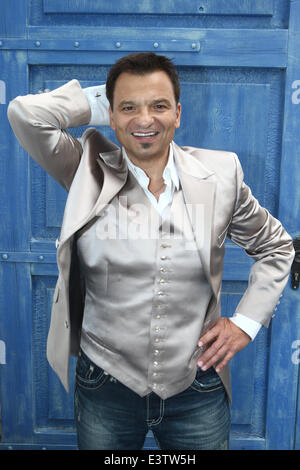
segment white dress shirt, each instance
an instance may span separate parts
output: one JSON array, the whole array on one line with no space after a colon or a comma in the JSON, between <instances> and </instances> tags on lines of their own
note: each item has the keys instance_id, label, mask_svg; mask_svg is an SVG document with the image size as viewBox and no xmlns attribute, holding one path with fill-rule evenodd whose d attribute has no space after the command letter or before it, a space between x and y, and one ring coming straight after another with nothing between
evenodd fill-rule
<instances>
[{"instance_id":1,"label":"white dress shirt","mask_svg":"<svg viewBox=\"0 0 300 470\"><path fill-rule=\"evenodd\" d=\"M172 203L174 191L179 188L180 183L174 159L172 145L170 145L169 158L163 173L163 176L166 187L164 192L160 194L158 201L154 195L150 192L148 188L150 180L144 171L140 168L133 164L127 155L125 149L122 147L123 155L127 162L129 169L133 174L149 199L158 212L163 216L170 208ZM90 87L83 89L91 109L91 119L89 125L100 126L109 125L109 116L108 111L109 103L106 97L105 85L97 85L99 86ZM259 331L262 325L254 320L242 314L236 313L230 319L233 323L247 333L253 341Z\"/></svg>"},{"instance_id":2,"label":"white dress shirt","mask_svg":"<svg viewBox=\"0 0 300 470\"><path fill-rule=\"evenodd\" d=\"M166 186L164 192L160 194L158 201L151 191L148 188L150 180L146 173L139 167L133 164L129 158L124 148L122 148L123 154L127 162L128 167L135 177L149 199L161 216L163 216L171 206L173 198L174 190L179 188L180 184L178 174L175 166L173 152L173 148L170 144L169 156L167 164L164 169L163 174L164 183Z\"/></svg>"}]
</instances>

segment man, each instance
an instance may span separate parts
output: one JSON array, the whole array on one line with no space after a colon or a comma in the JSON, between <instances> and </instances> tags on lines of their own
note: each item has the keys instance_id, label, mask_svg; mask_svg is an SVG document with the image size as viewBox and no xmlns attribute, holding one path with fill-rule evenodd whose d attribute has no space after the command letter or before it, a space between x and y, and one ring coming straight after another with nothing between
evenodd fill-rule
<instances>
[{"instance_id":1,"label":"man","mask_svg":"<svg viewBox=\"0 0 300 470\"><path fill-rule=\"evenodd\" d=\"M149 53L124 56L111 69L106 82L106 101L104 85L83 90L76 79L49 93L19 97L9 104L8 116L13 129L21 144L40 165L69 191L60 237L57 256L59 275L55 291L47 350L48 360L68 391L68 367L70 354L79 355L76 374L75 409L79 449L142 449L147 431L151 428L160 449L228 449L231 392L228 362L254 338L261 325L267 326L287 280L294 253L291 239L278 221L259 205L243 181L243 173L237 157L234 153L177 146L173 141L175 129L180 126L180 87L174 66L169 59ZM220 296L226 234L256 260L251 269L249 285L232 319L220 318ZM94 129L88 129L79 140L66 132L67 127L108 124L115 130L122 151Z\"/></svg>"}]
</instances>

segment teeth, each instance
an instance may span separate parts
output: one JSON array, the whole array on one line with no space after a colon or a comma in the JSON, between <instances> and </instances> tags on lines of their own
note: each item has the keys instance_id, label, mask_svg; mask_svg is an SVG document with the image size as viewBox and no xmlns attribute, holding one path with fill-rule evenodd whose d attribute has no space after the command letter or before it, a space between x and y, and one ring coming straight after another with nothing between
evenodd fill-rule
<instances>
[{"instance_id":1,"label":"teeth","mask_svg":"<svg viewBox=\"0 0 300 470\"><path fill-rule=\"evenodd\" d=\"M143 137L153 136L157 134L157 132L153 132L143 133L134 132L133 134L134 136Z\"/></svg>"}]
</instances>

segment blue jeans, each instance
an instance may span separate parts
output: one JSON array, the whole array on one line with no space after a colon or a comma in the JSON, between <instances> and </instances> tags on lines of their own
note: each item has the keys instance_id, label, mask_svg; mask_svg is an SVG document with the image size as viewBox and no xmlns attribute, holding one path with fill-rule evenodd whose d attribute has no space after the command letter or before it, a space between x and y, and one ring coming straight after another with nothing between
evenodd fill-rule
<instances>
[{"instance_id":1,"label":"blue jeans","mask_svg":"<svg viewBox=\"0 0 300 470\"><path fill-rule=\"evenodd\" d=\"M230 411L227 395L221 381L212 367L204 372L198 369L194 382L184 391L164 400L153 392L145 396L141 397L96 366L82 350L76 366L76 382L74 399L75 405L75 414L79 449L126 450L139 450L143 448L144 443L147 432L151 429L159 449L164 450L200 450L219 449L223 450L228 448L230 421Z\"/></svg>"}]
</instances>

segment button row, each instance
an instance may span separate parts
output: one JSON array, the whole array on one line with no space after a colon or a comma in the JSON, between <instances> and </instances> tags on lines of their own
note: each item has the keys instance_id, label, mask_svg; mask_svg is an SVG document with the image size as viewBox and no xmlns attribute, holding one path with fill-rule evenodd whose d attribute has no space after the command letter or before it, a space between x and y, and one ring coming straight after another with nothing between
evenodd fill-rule
<instances>
[{"instance_id":1,"label":"button row","mask_svg":"<svg viewBox=\"0 0 300 470\"><path fill-rule=\"evenodd\" d=\"M163 365L162 361L154 360L153 365L154 370L152 376L156 378L163 375L162 371L158 372L157 369ZM165 277L160 277L157 281L158 284L167 286L170 282L169 280L164 278ZM159 273L169 273L173 271L166 266L159 266ZM165 297L169 295L165 290L158 290L155 294L159 297ZM158 345L164 342L166 338L158 337L154 337L154 344ZM159 310L165 309L170 306L167 304L159 303L154 307ZM162 326L155 325L154 328L155 333L159 333L166 329L166 327ZM164 386L155 382L152 385L153 390L158 389L163 390ZM167 318L167 314L157 314L154 319L162 321L162 319ZM161 355L161 350L155 348L153 352L154 357L157 358ZM171 248L171 244L164 242L159 246L164 249ZM159 257L161 261L165 262L171 259L169 256L163 255Z\"/></svg>"}]
</instances>

